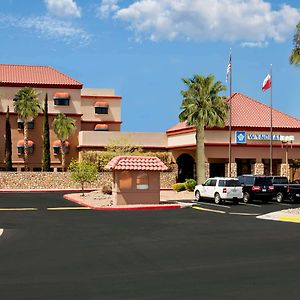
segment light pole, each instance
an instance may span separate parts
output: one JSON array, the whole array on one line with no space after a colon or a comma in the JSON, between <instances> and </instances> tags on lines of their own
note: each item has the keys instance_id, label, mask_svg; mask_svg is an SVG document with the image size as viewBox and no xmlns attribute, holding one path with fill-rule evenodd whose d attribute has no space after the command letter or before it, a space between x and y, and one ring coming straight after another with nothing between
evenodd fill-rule
<instances>
[{"instance_id":1,"label":"light pole","mask_svg":"<svg viewBox=\"0 0 300 300\"><path fill-rule=\"evenodd\" d=\"M286 175L289 180L289 172L288 155L288 151L289 143L291 148L292 148L292 144L294 140L294 136L282 136L281 134L280 139L282 143L282 148L285 144L286 151L285 152L285 157L286 171Z\"/></svg>"}]
</instances>

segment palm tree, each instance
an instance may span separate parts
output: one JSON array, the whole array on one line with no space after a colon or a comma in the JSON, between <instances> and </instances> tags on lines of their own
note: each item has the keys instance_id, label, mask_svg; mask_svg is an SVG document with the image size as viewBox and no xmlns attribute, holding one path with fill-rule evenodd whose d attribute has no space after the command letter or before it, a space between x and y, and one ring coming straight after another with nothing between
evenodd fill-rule
<instances>
[{"instance_id":1,"label":"palm tree","mask_svg":"<svg viewBox=\"0 0 300 300\"><path fill-rule=\"evenodd\" d=\"M220 81L214 82L214 76L210 75L206 77L197 74L191 79L182 79L188 90L182 90L181 93L184 99L182 101L181 109L183 109L179 116L180 121L186 121L188 126L196 126L196 165L197 183L199 184L204 182L205 178L205 154L204 149L205 127L225 127L225 120L228 114L229 107L225 96L219 96L219 93L226 90L226 88Z\"/></svg>"},{"instance_id":2,"label":"palm tree","mask_svg":"<svg viewBox=\"0 0 300 300\"><path fill-rule=\"evenodd\" d=\"M33 88L29 87L24 87L18 91L13 100L14 108L15 112L18 114L18 118L24 121L24 165L25 171L28 171L28 156L29 152L28 141L28 123L34 119L38 114L40 107L38 100L38 95Z\"/></svg>"},{"instance_id":3,"label":"palm tree","mask_svg":"<svg viewBox=\"0 0 300 300\"><path fill-rule=\"evenodd\" d=\"M54 131L56 134L61 143L62 163L62 171L65 171L66 164L65 161L65 156L66 152L65 145L66 140L71 136L74 131L75 125L75 120L71 118L66 116L62 113L58 113L55 118L53 122Z\"/></svg>"},{"instance_id":4,"label":"palm tree","mask_svg":"<svg viewBox=\"0 0 300 300\"><path fill-rule=\"evenodd\" d=\"M296 31L294 35L293 41L294 45L294 47L290 56L290 64L295 64L293 65L299 66L300 64L300 21L296 26Z\"/></svg>"},{"instance_id":5,"label":"palm tree","mask_svg":"<svg viewBox=\"0 0 300 300\"><path fill-rule=\"evenodd\" d=\"M50 136L49 129L48 110L48 97L47 92L45 98L44 102L44 106L43 111L44 115L43 120L43 158L42 163L43 167L43 171L45 171L49 172L50 170L51 165L50 150Z\"/></svg>"},{"instance_id":6,"label":"palm tree","mask_svg":"<svg viewBox=\"0 0 300 300\"><path fill-rule=\"evenodd\" d=\"M6 171L12 171L12 145L11 132L10 117L9 110L9 106L7 106L6 120L6 124L5 145L5 155Z\"/></svg>"}]
</instances>

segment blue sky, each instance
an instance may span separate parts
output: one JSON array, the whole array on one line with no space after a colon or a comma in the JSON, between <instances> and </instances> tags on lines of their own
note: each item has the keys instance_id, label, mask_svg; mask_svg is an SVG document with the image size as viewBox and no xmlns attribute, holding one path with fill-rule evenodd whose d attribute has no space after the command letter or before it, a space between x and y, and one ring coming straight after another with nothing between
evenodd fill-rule
<instances>
[{"instance_id":1,"label":"blue sky","mask_svg":"<svg viewBox=\"0 0 300 300\"><path fill-rule=\"evenodd\" d=\"M269 92L261 92L261 85L272 63L273 67L273 107L300 119L300 98L299 94L300 68L289 65L289 56L293 46L292 40L296 25L300 20L300 1L262 0L122 0L2 0L0 14L0 62L7 64L49 65L82 82L85 87L114 88L117 95L122 96L122 131L164 131L177 123L182 99L180 92L184 87L181 78L190 78L197 73L203 75L214 74L216 79L224 83L230 47L232 49L233 91L240 92L269 105Z\"/></svg>"}]
</instances>

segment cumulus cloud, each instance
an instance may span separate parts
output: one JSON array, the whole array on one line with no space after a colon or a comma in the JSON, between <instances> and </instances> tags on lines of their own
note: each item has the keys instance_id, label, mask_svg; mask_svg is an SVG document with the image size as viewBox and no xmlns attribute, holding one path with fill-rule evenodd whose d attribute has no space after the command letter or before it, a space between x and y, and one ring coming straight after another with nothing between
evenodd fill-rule
<instances>
[{"instance_id":1,"label":"cumulus cloud","mask_svg":"<svg viewBox=\"0 0 300 300\"><path fill-rule=\"evenodd\" d=\"M117 0L102 0L102 1L98 9L98 16L101 18L106 18L118 10L119 10L118 2L120 2Z\"/></svg>"},{"instance_id":2,"label":"cumulus cloud","mask_svg":"<svg viewBox=\"0 0 300 300\"><path fill-rule=\"evenodd\" d=\"M265 45L267 41L272 40L279 42L284 41L288 35L293 31L300 18L300 9L295 8L285 4L277 10L272 9L271 3L263 0L179 0L139 0L126 7L120 8L117 0L103 0L98 10L102 10L104 16L112 12L114 19L123 21L129 23L129 29L133 31L135 35L138 39L145 38L155 41L165 39L169 40L178 39L193 40L232 41L237 41L241 43L245 46L260 46Z\"/></svg>"},{"instance_id":3,"label":"cumulus cloud","mask_svg":"<svg viewBox=\"0 0 300 300\"><path fill-rule=\"evenodd\" d=\"M73 27L72 23L60 20L56 20L48 16L34 17L27 17L29 18L22 17L18 17L6 15L0 15L0 26L19 28L33 30L37 32L38 36L49 39L57 39L62 40L66 43L76 42L76 44L85 45L89 43L90 39L90 35L83 30L79 28Z\"/></svg>"},{"instance_id":4,"label":"cumulus cloud","mask_svg":"<svg viewBox=\"0 0 300 300\"><path fill-rule=\"evenodd\" d=\"M75 1L71 0L44 0L46 4L47 8L49 12L55 15L64 17L66 16L79 17L81 16L81 12L80 7L78 7Z\"/></svg>"}]
</instances>

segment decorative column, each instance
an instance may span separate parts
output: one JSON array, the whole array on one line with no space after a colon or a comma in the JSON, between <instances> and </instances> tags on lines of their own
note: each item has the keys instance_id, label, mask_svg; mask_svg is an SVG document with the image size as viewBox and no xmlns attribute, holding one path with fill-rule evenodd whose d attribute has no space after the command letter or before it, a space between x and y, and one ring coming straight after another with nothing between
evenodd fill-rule
<instances>
[{"instance_id":1,"label":"decorative column","mask_svg":"<svg viewBox=\"0 0 300 300\"><path fill-rule=\"evenodd\" d=\"M205 165L205 177L207 180L210 176L210 164L206 162Z\"/></svg>"},{"instance_id":2,"label":"decorative column","mask_svg":"<svg viewBox=\"0 0 300 300\"><path fill-rule=\"evenodd\" d=\"M287 167L286 163L282 163L281 165L280 163L280 176L286 176L287 177L288 176Z\"/></svg>"},{"instance_id":3,"label":"decorative column","mask_svg":"<svg viewBox=\"0 0 300 300\"><path fill-rule=\"evenodd\" d=\"M264 164L262 163L256 163L252 165L253 169L254 170L251 170L253 174L258 175L264 175Z\"/></svg>"},{"instance_id":4,"label":"decorative column","mask_svg":"<svg viewBox=\"0 0 300 300\"><path fill-rule=\"evenodd\" d=\"M231 163L231 174L229 174L229 163L228 163L226 164L225 165L225 176L232 177L237 177L237 164L235 163Z\"/></svg>"}]
</instances>

